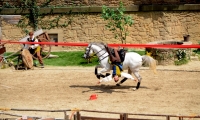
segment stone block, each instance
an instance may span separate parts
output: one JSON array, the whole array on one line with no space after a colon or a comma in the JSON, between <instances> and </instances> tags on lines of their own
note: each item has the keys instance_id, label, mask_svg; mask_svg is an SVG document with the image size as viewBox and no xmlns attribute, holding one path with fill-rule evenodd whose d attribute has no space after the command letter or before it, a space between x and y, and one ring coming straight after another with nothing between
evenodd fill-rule
<instances>
[{"instance_id":1,"label":"stone block","mask_svg":"<svg viewBox=\"0 0 200 120\"><path fill-rule=\"evenodd\" d=\"M127 35L126 40L127 44L128 42L132 42L132 37L128 36Z\"/></svg>"},{"instance_id":2,"label":"stone block","mask_svg":"<svg viewBox=\"0 0 200 120\"><path fill-rule=\"evenodd\" d=\"M111 32L113 31L105 30L103 31L104 35L113 35L113 36L115 35Z\"/></svg>"},{"instance_id":3,"label":"stone block","mask_svg":"<svg viewBox=\"0 0 200 120\"><path fill-rule=\"evenodd\" d=\"M77 34L76 30L67 30L66 32L66 36L69 37L73 37L77 36Z\"/></svg>"},{"instance_id":4,"label":"stone block","mask_svg":"<svg viewBox=\"0 0 200 120\"><path fill-rule=\"evenodd\" d=\"M155 36L159 36L160 34L158 29L154 29L153 34Z\"/></svg>"},{"instance_id":5,"label":"stone block","mask_svg":"<svg viewBox=\"0 0 200 120\"><path fill-rule=\"evenodd\" d=\"M74 30L78 30L82 29L81 26L74 26L70 29Z\"/></svg>"},{"instance_id":6,"label":"stone block","mask_svg":"<svg viewBox=\"0 0 200 120\"><path fill-rule=\"evenodd\" d=\"M139 32L139 36L146 36L146 32Z\"/></svg>"},{"instance_id":7,"label":"stone block","mask_svg":"<svg viewBox=\"0 0 200 120\"><path fill-rule=\"evenodd\" d=\"M166 31L169 33L171 33L171 27L166 27Z\"/></svg>"},{"instance_id":8,"label":"stone block","mask_svg":"<svg viewBox=\"0 0 200 120\"><path fill-rule=\"evenodd\" d=\"M137 36L133 38L137 39L135 40L138 41L142 41L142 37L141 36Z\"/></svg>"},{"instance_id":9,"label":"stone block","mask_svg":"<svg viewBox=\"0 0 200 120\"><path fill-rule=\"evenodd\" d=\"M192 27L188 29L188 33L193 33L194 34L199 32L199 27Z\"/></svg>"},{"instance_id":10,"label":"stone block","mask_svg":"<svg viewBox=\"0 0 200 120\"><path fill-rule=\"evenodd\" d=\"M91 25L89 24L85 24L81 26L83 27L81 28L85 28L83 29L87 28L91 28Z\"/></svg>"}]
</instances>

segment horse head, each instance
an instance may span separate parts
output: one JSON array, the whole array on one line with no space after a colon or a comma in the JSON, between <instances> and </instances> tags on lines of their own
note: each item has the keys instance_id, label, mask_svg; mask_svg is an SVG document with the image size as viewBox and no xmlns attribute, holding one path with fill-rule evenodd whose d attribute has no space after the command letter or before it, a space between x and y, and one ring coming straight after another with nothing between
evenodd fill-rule
<instances>
[{"instance_id":1,"label":"horse head","mask_svg":"<svg viewBox=\"0 0 200 120\"><path fill-rule=\"evenodd\" d=\"M85 54L84 52L83 58L87 59L91 58L94 52L91 48L92 44L91 42L90 45L89 43L86 49L85 50Z\"/></svg>"},{"instance_id":2,"label":"horse head","mask_svg":"<svg viewBox=\"0 0 200 120\"><path fill-rule=\"evenodd\" d=\"M83 58L88 59L95 55L97 55L99 58L101 62L101 59L103 59L108 56L108 54L105 48L105 45L102 43L92 43L88 44L88 45L83 56Z\"/></svg>"}]
</instances>

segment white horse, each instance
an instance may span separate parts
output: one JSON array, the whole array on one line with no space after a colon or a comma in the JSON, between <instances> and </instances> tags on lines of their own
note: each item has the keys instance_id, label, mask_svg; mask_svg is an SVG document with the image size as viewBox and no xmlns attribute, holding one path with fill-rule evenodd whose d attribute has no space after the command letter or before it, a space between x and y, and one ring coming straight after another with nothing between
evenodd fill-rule
<instances>
[{"instance_id":1,"label":"white horse","mask_svg":"<svg viewBox=\"0 0 200 120\"><path fill-rule=\"evenodd\" d=\"M128 68L128 72L129 74L133 73L137 79L138 81L136 88L137 89L139 89L142 78L139 73L139 71L141 67L143 64L148 65L149 65L149 69L150 67L156 74L156 62L152 57L145 55L142 56L137 53L133 52L127 52L125 56L125 58L123 62L123 70L127 70ZM98 56L100 64L95 67L95 73L98 79L99 78L100 80L100 77L106 77L100 73L110 72L110 71L112 67L113 66L109 63L109 59L107 50L105 49L105 45L102 43L89 43L87 47L85 52L83 56L86 59L91 57L91 55L95 55L94 54ZM122 79L120 82L115 85L119 86L128 79L127 78ZM98 72L98 68L103 68L99 71ZM108 73L106 76L109 75Z\"/></svg>"}]
</instances>

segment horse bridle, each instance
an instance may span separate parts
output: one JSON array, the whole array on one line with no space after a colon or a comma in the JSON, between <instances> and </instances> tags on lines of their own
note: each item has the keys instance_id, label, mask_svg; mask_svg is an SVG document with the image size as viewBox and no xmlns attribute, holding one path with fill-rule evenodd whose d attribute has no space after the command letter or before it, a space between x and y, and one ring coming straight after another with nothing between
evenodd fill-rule
<instances>
[{"instance_id":1,"label":"horse bridle","mask_svg":"<svg viewBox=\"0 0 200 120\"><path fill-rule=\"evenodd\" d=\"M90 53L91 45L87 48L89 48L88 52L86 52L86 55L87 59L90 58L89 53ZM92 57L92 56L91 55L91 57Z\"/></svg>"},{"instance_id":2,"label":"horse bridle","mask_svg":"<svg viewBox=\"0 0 200 120\"><path fill-rule=\"evenodd\" d=\"M88 47L90 49L88 51L86 54L88 59L90 56L89 56L90 50L91 50L91 46L93 45L92 44ZM93 50L94 53L93 56L97 55L99 53L104 50L105 48L102 49L96 53ZM99 60L99 62L109 56L106 56ZM107 52L106 51L101 55L99 57L103 56ZM91 57L92 57L92 56Z\"/></svg>"}]
</instances>

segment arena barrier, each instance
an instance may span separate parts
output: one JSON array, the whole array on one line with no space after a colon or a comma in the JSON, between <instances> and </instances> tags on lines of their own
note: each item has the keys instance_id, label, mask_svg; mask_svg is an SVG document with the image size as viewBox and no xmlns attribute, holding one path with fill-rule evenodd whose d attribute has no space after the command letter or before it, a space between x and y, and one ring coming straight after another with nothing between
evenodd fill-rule
<instances>
[{"instance_id":1,"label":"arena barrier","mask_svg":"<svg viewBox=\"0 0 200 120\"><path fill-rule=\"evenodd\" d=\"M183 120L184 118L188 120L196 120L200 118L200 116L198 115L189 115L191 116L183 115L175 115L157 114L139 114L129 113L111 112L102 111L90 110L70 109L62 110L46 110L28 109L14 109L0 108L1 111L3 111L5 112L0 112L0 115L12 116L19 117L17 118L22 117L19 119L13 118L0 118L0 120L38 120L36 119L43 120L169 120L172 118L177 118L177 120ZM23 118L22 115L19 115L13 114L4 111L21 111L27 112L25 111L40 112L63 112L64 116L64 118L45 118L33 116L28 116L25 118ZM120 117L111 118L111 117L104 117L88 116L82 116L81 113L83 113L83 112L99 114L104 114L104 116L106 116L106 114L114 114L118 116ZM67 112L71 112L71 115L68 115Z\"/></svg>"},{"instance_id":2,"label":"arena barrier","mask_svg":"<svg viewBox=\"0 0 200 120\"><path fill-rule=\"evenodd\" d=\"M185 45L163 45L159 44L161 45L157 44L108 44L108 46L113 47L117 47L121 46L119 47L132 48L200 48L200 45L199 44ZM33 42L36 44L54 45L63 46L75 46L84 47L88 46L88 43L80 43L64 42L57 42L59 43L51 42ZM1 43L20 44L34 44L31 42L23 42L8 40L0 40Z\"/></svg>"}]
</instances>

